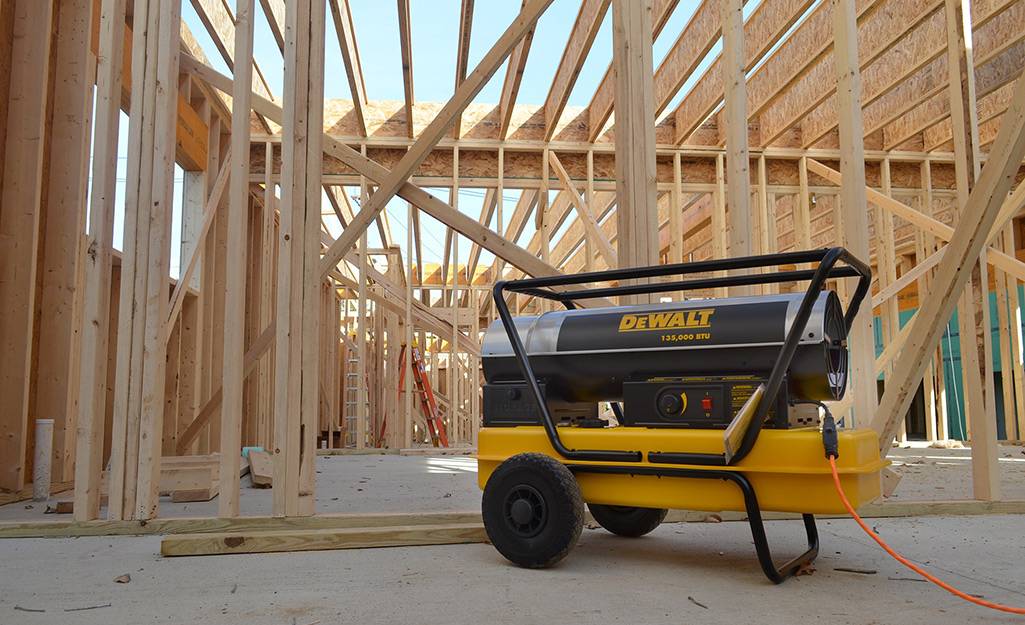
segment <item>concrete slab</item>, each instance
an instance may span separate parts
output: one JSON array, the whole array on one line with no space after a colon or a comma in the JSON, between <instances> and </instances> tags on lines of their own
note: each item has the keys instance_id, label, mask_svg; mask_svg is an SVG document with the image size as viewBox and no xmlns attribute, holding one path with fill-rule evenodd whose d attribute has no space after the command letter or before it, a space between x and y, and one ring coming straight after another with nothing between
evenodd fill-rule
<instances>
[{"instance_id":1,"label":"concrete slab","mask_svg":"<svg viewBox=\"0 0 1025 625\"><path fill-rule=\"evenodd\" d=\"M548 570L523 570L509 564L487 544L302 553L160 558L158 537L2 540L0 551L0 623L113 624L151 622L245 623L249 624L376 623L460 624L501 623L748 623L791 625L802 622L933 624L1020 622L1020 618L973 606L918 578L871 542L851 520L820 521L822 552L811 573L774 586L764 578L757 563L746 523L667 524L641 539L621 539L599 529L585 529L577 548L560 565ZM952 584L989 600L1025 606L1025 545L1020 541L1021 521L1016 515L909 519L878 519L871 522L898 550ZM780 559L801 547L802 531L799 521L768 522L769 535ZM67 613L63 610L106 603L112 607ZM43 613L16 612L15 606L47 610ZM112 581L126 572L132 576L128 585ZM876 572L871 574L843 572L838 567Z\"/></svg>"}]
</instances>

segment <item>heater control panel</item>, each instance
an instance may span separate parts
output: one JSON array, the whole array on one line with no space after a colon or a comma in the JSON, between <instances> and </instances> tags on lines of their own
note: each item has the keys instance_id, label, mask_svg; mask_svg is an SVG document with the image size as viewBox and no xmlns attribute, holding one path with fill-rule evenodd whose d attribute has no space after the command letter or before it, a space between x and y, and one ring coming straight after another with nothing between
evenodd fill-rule
<instances>
[{"instance_id":1,"label":"heater control panel","mask_svg":"<svg viewBox=\"0 0 1025 625\"><path fill-rule=\"evenodd\" d=\"M764 378L745 376L653 378L625 382L623 388L625 425L647 427L674 427L711 429L726 428L759 385L765 382ZM790 422L787 401L787 386L786 381L769 411L764 426L772 428L786 428L804 425Z\"/></svg>"}]
</instances>

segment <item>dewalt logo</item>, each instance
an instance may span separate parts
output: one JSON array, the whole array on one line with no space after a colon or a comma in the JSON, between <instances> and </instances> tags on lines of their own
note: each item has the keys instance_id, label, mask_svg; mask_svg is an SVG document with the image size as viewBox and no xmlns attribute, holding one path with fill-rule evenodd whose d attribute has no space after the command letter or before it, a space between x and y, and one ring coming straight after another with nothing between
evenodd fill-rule
<instances>
[{"instance_id":1,"label":"dewalt logo","mask_svg":"<svg viewBox=\"0 0 1025 625\"><path fill-rule=\"evenodd\" d=\"M712 309L698 309L700 310L657 313L633 314L626 314L622 316L618 330L619 332L638 331L650 331L701 328L711 328L710 318L716 310Z\"/></svg>"}]
</instances>

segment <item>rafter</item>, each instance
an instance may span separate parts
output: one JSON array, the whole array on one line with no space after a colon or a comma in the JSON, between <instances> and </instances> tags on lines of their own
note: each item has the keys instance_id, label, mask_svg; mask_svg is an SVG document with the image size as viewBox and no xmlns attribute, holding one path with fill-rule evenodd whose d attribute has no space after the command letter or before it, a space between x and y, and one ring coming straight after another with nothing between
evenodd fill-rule
<instances>
[{"instance_id":1,"label":"rafter","mask_svg":"<svg viewBox=\"0 0 1025 625\"><path fill-rule=\"evenodd\" d=\"M916 103L925 102L944 91L947 81L946 40L943 11L937 11L909 33L885 55L867 67L863 73L864 117L866 137L886 126L912 108ZM976 54L977 67L1014 44L1015 13L1007 11L1019 0L981 0L973 3L973 19L976 35ZM831 97L802 121L802 144L809 147L836 128L836 97ZM1008 39L1007 32L1013 32Z\"/></svg>"},{"instance_id":2,"label":"rafter","mask_svg":"<svg viewBox=\"0 0 1025 625\"><path fill-rule=\"evenodd\" d=\"M564 109L581 69L609 7L611 0L583 0L581 7L576 19L544 105L545 122L546 126L544 140L548 141L554 136L558 121Z\"/></svg>"},{"instance_id":3,"label":"rafter","mask_svg":"<svg viewBox=\"0 0 1025 625\"><path fill-rule=\"evenodd\" d=\"M281 53L284 55L284 46L283 27L285 19L285 13L284 0L260 0L261 5L269 27Z\"/></svg>"},{"instance_id":4,"label":"rafter","mask_svg":"<svg viewBox=\"0 0 1025 625\"><path fill-rule=\"evenodd\" d=\"M362 71L349 4L349 0L328 0L331 11L342 57L344 62L353 103L354 111L360 136L367 136L365 113L367 105L367 99Z\"/></svg>"},{"instance_id":5,"label":"rafter","mask_svg":"<svg viewBox=\"0 0 1025 625\"><path fill-rule=\"evenodd\" d=\"M836 92L836 66L832 49L759 116L762 146L770 144L816 107ZM881 3L879 7L864 18L857 28L859 68L864 69L902 39L907 32L934 15L943 4L942 0L930 0L924 3L914 0L889 0ZM941 21L933 20L930 24L939 24L940 28L934 33L938 35L945 33Z\"/></svg>"},{"instance_id":6,"label":"rafter","mask_svg":"<svg viewBox=\"0 0 1025 625\"><path fill-rule=\"evenodd\" d=\"M614 98L614 79L612 61L609 65L588 107L588 113L590 133L589 141L594 142L601 133L609 119L613 110ZM653 40L657 39L680 0L654 0L653 5Z\"/></svg>"},{"instance_id":7,"label":"rafter","mask_svg":"<svg viewBox=\"0 0 1025 625\"><path fill-rule=\"evenodd\" d=\"M200 19L229 69L234 70L234 33L236 20L226 4L220 0L192 0L193 5ZM258 65L254 58L253 65L254 73L252 81L252 90L259 95L269 99L273 99L270 89Z\"/></svg>"},{"instance_id":8,"label":"rafter","mask_svg":"<svg viewBox=\"0 0 1025 625\"><path fill-rule=\"evenodd\" d=\"M470 45L474 3L474 0L462 0L456 66L455 89L458 89L466 77ZM453 136L457 138L461 136L461 117L456 119L453 129Z\"/></svg>"},{"instance_id":9,"label":"rafter","mask_svg":"<svg viewBox=\"0 0 1025 625\"><path fill-rule=\"evenodd\" d=\"M768 0L758 6L745 22L744 31L746 68L749 72L800 18L814 2L807 0ZM830 13L823 14L821 6L809 18L748 81L748 115L755 118L768 103L771 95L765 87L780 79L778 68L773 65L792 62L799 64L791 68L792 73L786 76L786 81L797 79L799 69L809 60L803 56L807 48L821 47L822 41L812 40L804 47L792 42L799 38L802 42L808 39L809 23L828 26ZM708 118L723 100L724 94L722 70L722 57L720 53L672 114L676 124L676 143L682 143ZM772 85L773 90L786 82ZM716 122L722 127L722 118ZM781 55L786 61L778 60Z\"/></svg>"},{"instance_id":10,"label":"rafter","mask_svg":"<svg viewBox=\"0 0 1025 625\"><path fill-rule=\"evenodd\" d=\"M1019 3L981 29L975 40L976 66L975 70L977 97L985 96L1010 83L1016 79L1025 60L1025 6ZM891 149L936 124L949 116L949 100L941 91L910 110L903 108L907 112L886 125L884 129L884 148ZM1015 36L998 38L986 35L988 30L1001 30L1010 26L1020 27Z\"/></svg>"},{"instance_id":11,"label":"rafter","mask_svg":"<svg viewBox=\"0 0 1025 625\"><path fill-rule=\"evenodd\" d=\"M999 117L1007 108L1014 90L1014 83L1010 82L988 94L979 97L978 106L978 119L980 126ZM935 126L924 130L923 146L926 151L942 150L945 145L953 139L951 124L948 119Z\"/></svg>"},{"instance_id":12,"label":"rafter","mask_svg":"<svg viewBox=\"0 0 1025 625\"><path fill-rule=\"evenodd\" d=\"M535 28L531 27L523 38L510 55L508 60L507 69L499 104L499 130L498 139L503 140L507 137L515 105ZM522 0L522 7L526 6L527 0Z\"/></svg>"},{"instance_id":13,"label":"rafter","mask_svg":"<svg viewBox=\"0 0 1025 625\"><path fill-rule=\"evenodd\" d=\"M902 39L886 54L862 69L862 105L866 108L903 81L908 79L923 67L943 55L945 48L945 28L943 11L936 11ZM806 147L812 145L837 128L838 118L835 89L822 103L801 120L802 144Z\"/></svg>"}]
</instances>

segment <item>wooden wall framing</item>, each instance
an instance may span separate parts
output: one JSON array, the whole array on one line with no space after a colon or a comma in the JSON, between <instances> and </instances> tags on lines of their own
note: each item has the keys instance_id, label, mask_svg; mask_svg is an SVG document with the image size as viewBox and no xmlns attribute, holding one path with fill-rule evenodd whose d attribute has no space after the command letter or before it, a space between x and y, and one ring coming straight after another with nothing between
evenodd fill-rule
<instances>
[{"instance_id":1,"label":"wooden wall framing","mask_svg":"<svg viewBox=\"0 0 1025 625\"><path fill-rule=\"evenodd\" d=\"M917 294L941 290L960 302L976 498L1000 499L995 447L998 429L1008 441L1025 437L1025 392L1019 287L1024 281L1021 111L1025 81L1018 80L1025 55L1025 5L1019 0L843 0L815 5L805 0L765 0L744 20L740 3L701 2L657 69L651 45L680 3L670 1L582 0L544 103L516 103L534 28L552 0L524 0L521 11L474 69L467 64L474 3L463 2L454 93L446 104L414 100L408 2L399 2L404 101L380 103L367 94L348 0L192 2L233 76L217 73L180 20L180 2L139 1L128 19L125 0L0 1L0 351L0 490L21 490L31 478L32 421L55 417L54 479L75 482L76 521L98 519L104 495L108 520L158 517L162 458L220 453L220 517L238 515L240 446L263 446L275 455L273 516L310 516L315 503L315 449L431 446L412 388L398 383L400 344L419 344L452 446L473 447L480 422L480 335L496 315L489 288L497 279L845 245L875 267L873 305L886 349L872 351L872 314L860 316L852 335L855 398L840 406L877 428L884 453L901 429L909 398L923 383L929 439L946 439L958 418L945 412L942 350L936 347L952 311ZM614 23L614 63L586 107L568 106L580 70L605 18ZM285 67L284 99L274 101L253 49L253 23L260 14L269 22ZM124 250L113 250L118 116L130 115ZM323 100L325 46L340 48L352 100ZM171 213L181 210L183 227L179 279L170 273ZM508 59L500 103L478 104L473 98ZM425 262L426 227L444 231L440 263ZM685 94L680 91L720 36L724 50ZM185 198L173 205L170 178L174 163L186 170ZM993 341L972 326L986 327L990 292L997 303ZM522 315L544 312L546 304L521 296L513 302ZM467 215L467 190L484 195L479 217ZM978 266L974 290L962 286L966 266ZM325 41L326 19L334 22L339 41ZM995 387L991 376L996 351L1003 385ZM876 402L875 378L885 379L886 393ZM425 190L449 189L448 202ZM922 306L911 322L900 313ZM391 234L404 221L405 240Z\"/></svg>"}]
</instances>

